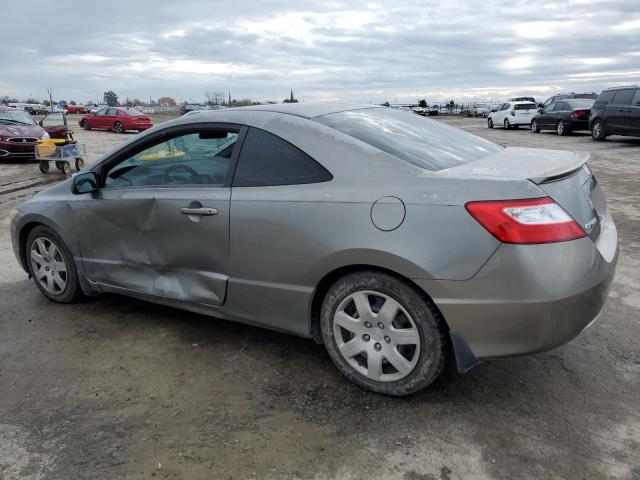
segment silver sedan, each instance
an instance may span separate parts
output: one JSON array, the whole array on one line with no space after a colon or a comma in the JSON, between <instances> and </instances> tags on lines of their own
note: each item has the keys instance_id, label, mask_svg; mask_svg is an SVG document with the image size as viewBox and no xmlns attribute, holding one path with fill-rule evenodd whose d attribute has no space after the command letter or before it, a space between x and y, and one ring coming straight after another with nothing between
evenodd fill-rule
<instances>
[{"instance_id":1,"label":"silver sedan","mask_svg":"<svg viewBox=\"0 0 640 480\"><path fill-rule=\"evenodd\" d=\"M12 213L11 231L16 258L44 295L55 302L68 303L83 295L113 292L227 319L294 333L323 343L337 368L355 383L376 392L404 396L432 383L449 362L463 372L485 359L540 352L569 341L600 314L617 261L617 232L597 181L587 165L588 155L563 151L505 148L440 122L384 107L298 104L264 106L193 113L140 134L71 179L43 191Z\"/></svg>"}]
</instances>

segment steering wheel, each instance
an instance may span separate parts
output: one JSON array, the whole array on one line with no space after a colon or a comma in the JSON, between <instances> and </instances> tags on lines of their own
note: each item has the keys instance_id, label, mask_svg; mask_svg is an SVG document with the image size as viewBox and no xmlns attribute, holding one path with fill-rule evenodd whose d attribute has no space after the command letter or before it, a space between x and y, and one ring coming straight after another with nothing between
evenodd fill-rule
<instances>
[{"instance_id":1,"label":"steering wheel","mask_svg":"<svg viewBox=\"0 0 640 480\"><path fill-rule=\"evenodd\" d=\"M184 164L178 164L170 166L163 174L165 184L178 183L200 183L200 177L199 173L189 166ZM187 172L191 177L189 182L180 181L180 177L172 177L171 174L181 170Z\"/></svg>"}]
</instances>

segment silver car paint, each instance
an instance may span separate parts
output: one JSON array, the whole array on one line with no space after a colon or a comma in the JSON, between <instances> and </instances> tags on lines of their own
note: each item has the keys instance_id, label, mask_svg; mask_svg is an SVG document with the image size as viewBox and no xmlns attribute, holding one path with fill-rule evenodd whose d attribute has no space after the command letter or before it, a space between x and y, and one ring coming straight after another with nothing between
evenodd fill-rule
<instances>
[{"instance_id":1,"label":"silver car paint","mask_svg":"<svg viewBox=\"0 0 640 480\"><path fill-rule=\"evenodd\" d=\"M323 279L342 267L371 266L387 269L412 280L434 299L453 332L464 338L478 358L510 355L549 349L577 334L601 309L617 258L617 234L596 185L594 196L601 217L609 223L595 242L590 238L550 245L502 245L468 214L463 205L471 200L529 198L553 195L571 213L585 208L571 205L556 186L536 183L582 166L587 159L586 155L531 149L506 149L496 155L452 169L431 172L415 167L349 136L306 118L336 111L341 107L305 106L283 112L281 105L200 113L160 125L104 156L109 159L134 143L178 125L223 122L265 129L302 149L332 172L334 179L327 183L287 186L197 189L147 188L71 195L69 180L44 191L25 203L11 226L15 252L24 265L24 226L38 222L47 224L61 235L75 256L85 291L114 291L204 313L308 336L313 334L312 298ZM404 220L388 232L375 227L371 214L376 200L396 196L405 206ZM216 207L221 214L192 223L178 210L193 201ZM441 141L454 141L459 130L451 128L451 137Z\"/></svg>"}]
</instances>

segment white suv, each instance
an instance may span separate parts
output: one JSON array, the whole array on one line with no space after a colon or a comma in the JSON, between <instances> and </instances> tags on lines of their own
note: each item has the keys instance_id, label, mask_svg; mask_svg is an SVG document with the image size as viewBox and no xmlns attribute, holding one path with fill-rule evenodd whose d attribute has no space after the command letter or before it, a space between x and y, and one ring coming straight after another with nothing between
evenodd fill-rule
<instances>
[{"instance_id":1,"label":"white suv","mask_svg":"<svg viewBox=\"0 0 640 480\"><path fill-rule=\"evenodd\" d=\"M534 102L520 101L511 101L502 104L494 111L489 114L488 121L488 127L493 129L494 125L502 126L506 129L523 125L529 126L534 116L538 114L537 106Z\"/></svg>"}]
</instances>

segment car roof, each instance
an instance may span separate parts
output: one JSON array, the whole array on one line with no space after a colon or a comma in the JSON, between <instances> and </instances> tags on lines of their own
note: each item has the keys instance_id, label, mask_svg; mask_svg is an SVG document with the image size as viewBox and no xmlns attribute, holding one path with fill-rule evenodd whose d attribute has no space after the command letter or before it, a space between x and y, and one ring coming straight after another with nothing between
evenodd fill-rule
<instances>
[{"instance_id":1,"label":"car roof","mask_svg":"<svg viewBox=\"0 0 640 480\"><path fill-rule=\"evenodd\" d=\"M510 102L506 102L514 105L525 104L529 104L536 103L533 101L508 101Z\"/></svg>"},{"instance_id":2,"label":"car roof","mask_svg":"<svg viewBox=\"0 0 640 480\"><path fill-rule=\"evenodd\" d=\"M221 112L229 112L240 111L244 112L253 111L262 111L276 113L288 114L310 119L316 117L344 111L371 108L386 108L382 106L369 104L351 104L329 103L295 103L291 104L270 104L229 108L221 110L201 110L199 115L215 115Z\"/></svg>"}]
</instances>

